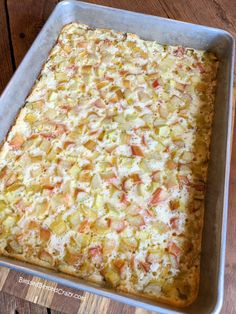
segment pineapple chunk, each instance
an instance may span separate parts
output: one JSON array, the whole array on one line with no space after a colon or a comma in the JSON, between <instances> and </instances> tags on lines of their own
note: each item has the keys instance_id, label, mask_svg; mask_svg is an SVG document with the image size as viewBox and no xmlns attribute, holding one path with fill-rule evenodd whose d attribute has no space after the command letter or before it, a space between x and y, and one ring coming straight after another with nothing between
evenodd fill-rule
<instances>
[{"instance_id":1,"label":"pineapple chunk","mask_svg":"<svg viewBox=\"0 0 236 314\"><path fill-rule=\"evenodd\" d=\"M192 153L188 151L187 151L183 153L181 157L184 162L188 163L192 161L194 157L193 153Z\"/></svg>"},{"instance_id":2,"label":"pineapple chunk","mask_svg":"<svg viewBox=\"0 0 236 314\"><path fill-rule=\"evenodd\" d=\"M126 157L122 157L121 162L122 160L122 165L127 168L129 169L132 168L134 160L133 158ZM142 160L141 163L143 162Z\"/></svg>"},{"instance_id":3,"label":"pineapple chunk","mask_svg":"<svg viewBox=\"0 0 236 314\"><path fill-rule=\"evenodd\" d=\"M184 92L184 91L186 87L186 85L182 83L178 82L175 82L175 87L178 91L183 92Z\"/></svg>"},{"instance_id":4,"label":"pineapple chunk","mask_svg":"<svg viewBox=\"0 0 236 314\"><path fill-rule=\"evenodd\" d=\"M91 140L88 140L87 142L83 144L88 150L93 150L95 148L96 144L97 143Z\"/></svg>"},{"instance_id":5,"label":"pineapple chunk","mask_svg":"<svg viewBox=\"0 0 236 314\"><path fill-rule=\"evenodd\" d=\"M94 265L89 262L90 261L86 261L81 265L80 270L81 272L87 276L93 273L94 273Z\"/></svg>"},{"instance_id":6,"label":"pineapple chunk","mask_svg":"<svg viewBox=\"0 0 236 314\"><path fill-rule=\"evenodd\" d=\"M68 45L62 45L62 48L65 52L70 53L72 50L72 48Z\"/></svg>"},{"instance_id":7,"label":"pineapple chunk","mask_svg":"<svg viewBox=\"0 0 236 314\"><path fill-rule=\"evenodd\" d=\"M13 240L9 242L8 246L10 247L10 251L13 251L19 254L22 254L23 253L23 249L22 247L17 241Z\"/></svg>"},{"instance_id":8,"label":"pineapple chunk","mask_svg":"<svg viewBox=\"0 0 236 314\"><path fill-rule=\"evenodd\" d=\"M102 251L104 256L106 256L110 254L112 254L113 251L116 250L117 244L116 246L116 242L112 239L104 238L103 241L102 247L103 247Z\"/></svg>"},{"instance_id":9,"label":"pineapple chunk","mask_svg":"<svg viewBox=\"0 0 236 314\"><path fill-rule=\"evenodd\" d=\"M163 152L166 148L161 142L157 142L155 149L157 152Z\"/></svg>"},{"instance_id":10,"label":"pineapple chunk","mask_svg":"<svg viewBox=\"0 0 236 314\"><path fill-rule=\"evenodd\" d=\"M105 204L105 207L108 213L116 213L117 212L116 207L112 204L108 202Z\"/></svg>"},{"instance_id":11,"label":"pineapple chunk","mask_svg":"<svg viewBox=\"0 0 236 314\"><path fill-rule=\"evenodd\" d=\"M152 281L146 286L144 290L147 294L151 294L157 296L155 295L160 295L161 291L161 286L160 281L154 280Z\"/></svg>"},{"instance_id":12,"label":"pineapple chunk","mask_svg":"<svg viewBox=\"0 0 236 314\"><path fill-rule=\"evenodd\" d=\"M67 225L66 224L62 219L58 218L56 218L56 219L50 226L51 230L57 235L59 236L65 233L67 229Z\"/></svg>"},{"instance_id":13,"label":"pineapple chunk","mask_svg":"<svg viewBox=\"0 0 236 314\"><path fill-rule=\"evenodd\" d=\"M84 182L90 182L91 180L91 173L89 172L83 171L81 172L80 173L78 179L79 181Z\"/></svg>"},{"instance_id":14,"label":"pineapple chunk","mask_svg":"<svg viewBox=\"0 0 236 314\"><path fill-rule=\"evenodd\" d=\"M76 178L81 169L78 164L74 164L70 169L68 172L70 176L74 177L75 178Z\"/></svg>"},{"instance_id":15,"label":"pineapple chunk","mask_svg":"<svg viewBox=\"0 0 236 314\"><path fill-rule=\"evenodd\" d=\"M95 174L92 179L91 182L91 188L96 189L97 189L101 188L102 184L101 178L99 174Z\"/></svg>"},{"instance_id":16,"label":"pineapple chunk","mask_svg":"<svg viewBox=\"0 0 236 314\"><path fill-rule=\"evenodd\" d=\"M68 216L68 218L67 218L71 226L74 227L78 226L81 221L80 217L80 213L78 211Z\"/></svg>"},{"instance_id":17,"label":"pineapple chunk","mask_svg":"<svg viewBox=\"0 0 236 314\"><path fill-rule=\"evenodd\" d=\"M171 132L174 137L174 138L178 138L180 136L184 133L184 130L182 126L178 124L174 125L172 127L172 132Z\"/></svg>"},{"instance_id":18,"label":"pineapple chunk","mask_svg":"<svg viewBox=\"0 0 236 314\"><path fill-rule=\"evenodd\" d=\"M92 72L93 66L91 65L86 65L82 66L82 73L85 74L90 74Z\"/></svg>"},{"instance_id":19,"label":"pineapple chunk","mask_svg":"<svg viewBox=\"0 0 236 314\"><path fill-rule=\"evenodd\" d=\"M30 156L31 162L33 163L37 163L41 161L42 161L42 156Z\"/></svg>"},{"instance_id":20,"label":"pineapple chunk","mask_svg":"<svg viewBox=\"0 0 236 314\"><path fill-rule=\"evenodd\" d=\"M128 98L127 101L128 105L132 105L134 103L134 99L132 98Z\"/></svg>"},{"instance_id":21,"label":"pineapple chunk","mask_svg":"<svg viewBox=\"0 0 236 314\"><path fill-rule=\"evenodd\" d=\"M39 203L35 206L36 212L37 217L41 220L45 218L48 213L49 205L47 200L42 201L44 202Z\"/></svg>"},{"instance_id":22,"label":"pineapple chunk","mask_svg":"<svg viewBox=\"0 0 236 314\"><path fill-rule=\"evenodd\" d=\"M16 193L19 191L14 191L6 193L5 198L6 196L6 200L9 201L7 202L11 204L15 203L21 198L20 193Z\"/></svg>"},{"instance_id":23,"label":"pineapple chunk","mask_svg":"<svg viewBox=\"0 0 236 314\"><path fill-rule=\"evenodd\" d=\"M4 200L0 200L0 212L7 208L7 204Z\"/></svg>"},{"instance_id":24,"label":"pineapple chunk","mask_svg":"<svg viewBox=\"0 0 236 314\"><path fill-rule=\"evenodd\" d=\"M24 120L29 123L32 124L37 121L37 117L33 114L30 113L26 115Z\"/></svg>"},{"instance_id":25,"label":"pineapple chunk","mask_svg":"<svg viewBox=\"0 0 236 314\"><path fill-rule=\"evenodd\" d=\"M3 226L7 229L9 229L15 225L16 221L16 217L11 216L7 216L5 220L3 222Z\"/></svg>"},{"instance_id":26,"label":"pineapple chunk","mask_svg":"<svg viewBox=\"0 0 236 314\"><path fill-rule=\"evenodd\" d=\"M163 119L167 119L170 113L167 108L163 107L160 107L159 111L160 113L161 118Z\"/></svg>"},{"instance_id":27,"label":"pineapple chunk","mask_svg":"<svg viewBox=\"0 0 236 314\"><path fill-rule=\"evenodd\" d=\"M26 191L29 192L37 193L37 192L41 191L42 188L41 185L37 184L33 184L31 185L26 187Z\"/></svg>"},{"instance_id":28,"label":"pineapple chunk","mask_svg":"<svg viewBox=\"0 0 236 314\"><path fill-rule=\"evenodd\" d=\"M50 94L48 99L50 100L48 101L52 101L52 102L57 100L57 98L58 94L56 92L52 91Z\"/></svg>"},{"instance_id":29,"label":"pineapple chunk","mask_svg":"<svg viewBox=\"0 0 236 314\"><path fill-rule=\"evenodd\" d=\"M42 141L40 145L39 144L39 149L43 151L47 154L49 153L51 146L50 142L45 139L42 139Z\"/></svg>"},{"instance_id":30,"label":"pineapple chunk","mask_svg":"<svg viewBox=\"0 0 236 314\"><path fill-rule=\"evenodd\" d=\"M131 88L131 81L126 79L123 79L123 84L125 88Z\"/></svg>"},{"instance_id":31,"label":"pineapple chunk","mask_svg":"<svg viewBox=\"0 0 236 314\"><path fill-rule=\"evenodd\" d=\"M176 175L173 173L171 174L166 178L165 182L166 186L168 189L171 188L178 186L178 181Z\"/></svg>"},{"instance_id":32,"label":"pineapple chunk","mask_svg":"<svg viewBox=\"0 0 236 314\"><path fill-rule=\"evenodd\" d=\"M137 242L136 238L132 237L126 237L122 238L122 239L120 243L119 250L122 252L126 252L130 250L136 250L138 247L138 240Z\"/></svg>"},{"instance_id":33,"label":"pineapple chunk","mask_svg":"<svg viewBox=\"0 0 236 314\"><path fill-rule=\"evenodd\" d=\"M98 90L102 89L108 85L110 83L107 81L102 81L98 83L97 84L97 89L100 89Z\"/></svg>"},{"instance_id":34,"label":"pineapple chunk","mask_svg":"<svg viewBox=\"0 0 236 314\"><path fill-rule=\"evenodd\" d=\"M155 182L151 182L151 184L148 188L148 191L152 193L154 193L158 188L160 184L161 183L157 182L153 181Z\"/></svg>"},{"instance_id":35,"label":"pineapple chunk","mask_svg":"<svg viewBox=\"0 0 236 314\"><path fill-rule=\"evenodd\" d=\"M68 78L67 79L67 74L62 72L58 72L56 73L55 74L55 79L59 82L66 82Z\"/></svg>"},{"instance_id":36,"label":"pineapple chunk","mask_svg":"<svg viewBox=\"0 0 236 314\"><path fill-rule=\"evenodd\" d=\"M63 195L61 194L57 194L53 195L50 201L51 206L54 210L55 207L55 210L58 206L62 206L63 205L65 200L64 199Z\"/></svg>"},{"instance_id":37,"label":"pineapple chunk","mask_svg":"<svg viewBox=\"0 0 236 314\"><path fill-rule=\"evenodd\" d=\"M38 100L40 101L31 102L27 103L26 106L27 107L34 110L38 110L42 109L43 105L44 104L42 100Z\"/></svg>"},{"instance_id":38,"label":"pineapple chunk","mask_svg":"<svg viewBox=\"0 0 236 314\"><path fill-rule=\"evenodd\" d=\"M99 208L103 206L104 202L103 204L103 199L101 195L97 194L96 193L95 199L94 206L99 209Z\"/></svg>"},{"instance_id":39,"label":"pineapple chunk","mask_svg":"<svg viewBox=\"0 0 236 314\"><path fill-rule=\"evenodd\" d=\"M66 263L68 263L70 265L74 265L78 263L81 259L81 254L79 253L66 252L64 259Z\"/></svg>"},{"instance_id":40,"label":"pineapple chunk","mask_svg":"<svg viewBox=\"0 0 236 314\"><path fill-rule=\"evenodd\" d=\"M18 180L16 181L5 189L7 190L5 191L10 192L15 191L22 187L23 186L21 182L21 181Z\"/></svg>"},{"instance_id":41,"label":"pineapple chunk","mask_svg":"<svg viewBox=\"0 0 236 314\"><path fill-rule=\"evenodd\" d=\"M159 69L165 73L165 72L169 71L169 70L173 65L175 61L175 60L172 56L168 55L162 60L161 61L159 67Z\"/></svg>"},{"instance_id":42,"label":"pineapple chunk","mask_svg":"<svg viewBox=\"0 0 236 314\"><path fill-rule=\"evenodd\" d=\"M53 119L52 120L56 118L57 114L57 111L53 109L50 108L46 110L44 114L45 117L49 119Z\"/></svg>"},{"instance_id":43,"label":"pineapple chunk","mask_svg":"<svg viewBox=\"0 0 236 314\"><path fill-rule=\"evenodd\" d=\"M114 287L117 287L118 286L120 282L120 278L119 274L115 271L111 269L107 270L109 271L106 271L104 276L107 282Z\"/></svg>"},{"instance_id":44,"label":"pineapple chunk","mask_svg":"<svg viewBox=\"0 0 236 314\"><path fill-rule=\"evenodd\" d=\"M167 232L168 230L169 232L169 226L160 220L159 221L155 221L153 224L153 227L157 230L159 234L163 234Z\"/></svg>"},{"instance_id":45,"label":"pineapple chunk","mask_svg":"<svg viewBox=\"0 0 236 314\"><path fill-rule=\"evenodd\" d=\"M146 192L145 184L142 183L137 186L137 191L139 196L144 196Z\"/></svg>"},{"instance_id":46,"label":"pineapple chunk","mask_svg":"<svg viewBox=\"0 0 236 314\"><path fill-rule=\"evenodd\" d=\"M136 232L136 237L137 239L143 241L141 240L146 240L149 236L149 232L144 230L141 230Z\"/></svg>"},{"instance_id":47,"label":"pineapple chunk","mask_svg":"<svg viewBox=\"0 0 236 314\"><path fill-rule=\"evenodd\" d=\"M138 215L131 215L127 216L127 220L130 225L137 227L141 226L145 224L143 217L141 215L137 214Z\"/></svg>"},{"instance_id":48,"label":"pineapple chunk","mask_svg":"<svg viewBox=\"0 0 236 314\"><path fill-rule=\"evenodd\" d=\"M53 149L46 155L46 158L50 161L55 161L57 158L57 154L58 152Z\"/></svg>"},{"instance_id":49,"label":"pineapple chunk","mask_svg":"<svg viewBox=\"0 0 236 314\"><path fill-rule=\"evenodd\" d=\"M168 137L170 133L170 130L168 126L162 126L158 128L158 132L159 136L164 137Z\"/></svg>"},{"instance_id":50,"label":"pineapple chunk","mask_svg":"<svg viewBox=\"0 0 236 314\"><path fill-rule=\"evenodd\" d=\"M102 233L106 231L108 231L109 227L108 225L108 221L102 216L103 217L98 218L95 222L93 226L93 229L95 229L97 233Z\"/></svg>"},{"instance_id":51,"label":"pineapple chunk","mask_svg":"<svg viewBox=\"0 0 236 314\"><path fill-rule=\"evenodd\" d=\"M181 103L181 102L180 98L174 95L170 100L169 104L168 105L169 110L172 112L176 110L180 107Z\"/></svg>"},{"instance_id":52,"label":"pineapple chunk","mask_svg":"<svg viewBox=\"0 0 236 314\"><path fill-rule=\"evenodd\" d=\"M89 234L83 233L85 234L80 234L79 241L77 241L76 246L76 250L77 248L78 243L77 245L78 242L81 246L81 248L85 248L88 247L89 244L91 240L91 235Z\"/></svg>"}]
</instances>

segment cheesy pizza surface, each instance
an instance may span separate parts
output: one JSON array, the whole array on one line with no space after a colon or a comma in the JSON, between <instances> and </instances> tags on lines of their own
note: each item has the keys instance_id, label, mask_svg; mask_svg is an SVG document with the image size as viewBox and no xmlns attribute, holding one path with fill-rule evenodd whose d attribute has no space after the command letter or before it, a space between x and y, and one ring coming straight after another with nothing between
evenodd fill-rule
<instances>
[{"instance_id":1,"label":"cheesy pizza surface","mask_svg":"<svg viewBox=\"0 0 236 314\"><path fill-rule=\"evenodd\" d=\"M156 42L142 40L134 34L117 32L105 29L92 29L85 25L73 23L64 27L17 119L0 151L0 253L77 276L84 279L103 283L119 290L156 299L171 304L183 306L192 302L197 295L204 207L204 200L217 68L217 58L211 53L183 47L161 45Z\"/></svg>"}]
</instances>

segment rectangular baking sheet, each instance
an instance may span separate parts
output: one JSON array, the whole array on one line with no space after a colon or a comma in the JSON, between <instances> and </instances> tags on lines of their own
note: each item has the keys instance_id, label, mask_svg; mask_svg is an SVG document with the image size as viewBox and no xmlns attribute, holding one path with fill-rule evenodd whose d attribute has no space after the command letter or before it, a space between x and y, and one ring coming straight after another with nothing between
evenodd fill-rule
<instances>
[{"instance_id":1,"label":"rectangular baking sheet","mask_svg":"<svg viewBox=\"0 0 236 314\"><path fill-rule=\"evenodd\" d=\"M118 31L137 33L142 38L148 40L155 40L162 44L179 45L213 51L220 61L215 107L215 111L209 168L202 246L200 288L198 297L192 305L182 309L171 307L143 298L123 293L67 275L5 257L0 257L0 265L7 267L75 288L93 293L135 306L162 313L190 313L194 314L219 313L223 300L224 271L227 219L228 193L230 162L231 124L234 50L234 41L231 35L223 30L201 26L158 17L105 7L71 0L60 2L56 7L23 60L0 98L0 143L4 140L19 110L22 106L40 71L63 26L71 22L78 22L87 24L94 27L103 28L108 28Z\"/></svg>"}]
</instances>

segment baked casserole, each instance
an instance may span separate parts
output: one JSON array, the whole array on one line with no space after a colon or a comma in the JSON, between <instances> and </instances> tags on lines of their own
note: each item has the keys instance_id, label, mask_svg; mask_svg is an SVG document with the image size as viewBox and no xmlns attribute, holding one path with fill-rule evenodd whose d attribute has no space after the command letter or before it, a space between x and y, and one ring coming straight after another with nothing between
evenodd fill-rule
<instances>
[{"instance_id":1,"label":"baked casserole","mask_svg":"<svg viewBox=\"0 0 236 314\"><path fill-rule=\"evenodd\" d=\"M118 290L144 296L176 306L185 306L194 301L198 291L202 228L203 224L205 190L218 61L214 54L185 47L161 45L156 42L143 40L134 34L117 32L105 29L93 29L81 24L71 23L64 27L19 115L0 151L0 254L74 275L78 277L112 286Z\"/></svg>"}]
</instances>

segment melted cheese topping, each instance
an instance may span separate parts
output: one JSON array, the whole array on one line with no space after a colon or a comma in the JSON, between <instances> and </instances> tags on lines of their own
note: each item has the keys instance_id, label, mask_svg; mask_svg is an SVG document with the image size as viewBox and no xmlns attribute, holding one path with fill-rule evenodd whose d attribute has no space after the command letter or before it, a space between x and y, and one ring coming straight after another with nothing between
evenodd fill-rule
<instances>
[{"instance_id":1,"label":"melted cheese topping","mask_svg":"<svg viewBox=\"0 0 236 314\"><path fill-rule=\"evenodd\" d=\"M120 290L140 294L179 305L186 305L193 301L198 289L200 245L203 221L204 197L213 109L217 60L213 54L188 48L169 46L143 40L133 34L120 33L104 29L92 29L87 26L73 23L64 27L44 67L0 152L0 251L4 254L70 273L89 280L104 281Z\"/></svg>"}]
</instances>

